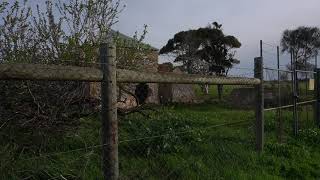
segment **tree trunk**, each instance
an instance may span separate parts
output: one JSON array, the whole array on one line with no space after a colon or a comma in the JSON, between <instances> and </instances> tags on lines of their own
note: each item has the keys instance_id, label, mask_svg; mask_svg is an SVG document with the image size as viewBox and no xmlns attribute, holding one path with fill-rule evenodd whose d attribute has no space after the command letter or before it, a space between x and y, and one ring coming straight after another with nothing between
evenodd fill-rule
<instances>
[{"instance_id":1,"label":"tree trunk","mask_svg":"<svg viewBox=\"0 0 320 180\"><path fill-rule=\"evenodd\" d=\"M209 85L207 84L203 84L205 85L200 85L201 88L204 94L207 95L209 94Z\"/></svg>"},{"instance_id":2,"label":"tree trunk","mask_svg":"<svg viewBox=\"0 0 320 180\"><path fill-rule=\"evenodd\" d=\"M222 100L223 89L223 85L222 84L218 84L220 85L217 85L218 92L218 96L220 101Z\"/></svg>"}]
</instances>

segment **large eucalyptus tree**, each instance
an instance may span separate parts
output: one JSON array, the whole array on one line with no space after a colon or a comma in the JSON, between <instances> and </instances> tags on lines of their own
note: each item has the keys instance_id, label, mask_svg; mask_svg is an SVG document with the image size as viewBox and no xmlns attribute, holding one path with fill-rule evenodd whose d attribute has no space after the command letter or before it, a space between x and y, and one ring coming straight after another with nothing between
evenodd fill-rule
<instances>
[{"instance_id":1,"label":"large eucalyptus tree","mask_svg":"<svg viewBox=\"0 0 320 180\"><path fill-rule=\"evenodd\" d=\"M222 25L215 22L205 28L201 28L194 30L182 31L175 34L173 38L169 40L165 46L160 50L160 54L175 54L175 62L181 62L185 69L188 73L211 74L220 75L227 75L229 70L234 64L238 64L240 61L235 58L235 53L234 49L240 48L241 44L236 37L224 34L222 29ZM218 86L219 96L221 96L222 90L222 86Z\"/></svg>"},{"instance_id":2,"label":"large eucalyptus tree","mask_svg":"<svg viewBox=\"0 0 320 180\"><path fill-rule=\"evenodd\" d=\"M297 68L306 68L306 65L310 59L316 55L320 47L320 31L318 27L309 27L301 26L293 30L286 30L284 31L282 36L281 41L282 52L286 52L291 53L292 51L293 56L295 59L297 64Z\"/></svg>"}]
</instances>

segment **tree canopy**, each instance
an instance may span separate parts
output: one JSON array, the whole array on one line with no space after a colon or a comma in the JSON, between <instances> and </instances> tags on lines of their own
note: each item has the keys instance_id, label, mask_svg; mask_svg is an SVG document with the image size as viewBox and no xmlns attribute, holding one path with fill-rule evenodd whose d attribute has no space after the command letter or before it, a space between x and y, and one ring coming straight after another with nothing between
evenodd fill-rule
<instances>
[{"instance_id":1,"label":"tree canopy","mask_svg":"<svg viewBox=\"0 0 320 180\"><path fill-rule=\"evenodd\" d=\"M222 25L215 22L205 28L201 28L194 30L182 31L175 34L173 38L169 40L165 46L160 49L160 54L167 54L172 53L176 55L175 62L182 62L186 69L188 73L193 73L197 70L202 69L202 72L205 71L208 73L215 73L220 75L225 73L235 64L240 62L234 58L236 52L231 49L238 48L242 45L236 37L224 34L222 29ZM201 66L207 66L205 67L199 67Z\"/></svg>"},{"instance_id":2,"label":"tree canopy","mask_svg":"<svg viewBox=\"0 0 320 180\"><path fill-rule=\"evenodd\" d=\"M53 0L45 0L45 6L42 6L38 3L32 2L37 8L31 8L30 3L26 0L16 0L11 3L0 2L0 15L3 19L0 22L0 62L12 62L14 61L52 63L60 62L64 60L79 62L91 62L96 61L97 51L96 45L105 40L110 34L110 29L118 20L118 15L122 10L120 0L71 0L67 1Z\"/></svg>"},{"instance_id":3,"label":"tree canopy","mask_svg":"<svg viewBox=\"0 0 320 180\"><path fill-rule=\"evenodd\" d=\"M319 28L315 27L309 27L301 26L293 30L285 30L283 33L281 41L282 52L288 52L288 53L292 52L298 64L306 64L307 61L312 57L316 55L320 47L320 32Z\"/></svg>"}]
</instances>

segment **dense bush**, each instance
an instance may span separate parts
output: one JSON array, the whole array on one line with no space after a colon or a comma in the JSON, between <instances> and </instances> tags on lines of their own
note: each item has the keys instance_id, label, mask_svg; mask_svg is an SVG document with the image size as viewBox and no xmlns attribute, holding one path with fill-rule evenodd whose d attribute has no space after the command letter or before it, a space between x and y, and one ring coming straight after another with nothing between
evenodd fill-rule
<instances>
[{"instance_id":1,"label":"dense bush","mask_svg":"<svg viewBox=\"0 0 320 180\"><path fill-rule=\"evenodd\" d=\"M56 82L4 81L0 81L0 121L2 133L1 136L4 141L9 140L24 147L37 146L44 143L46 138L51 135L58 135L70 128L72 129L77 126L79 117L92 113L95 109L96 102L89 98L88 97L88 86L86 83L76 82Z\"/></svg>"},{"instance_id":2,"label":"dense bush","mask_svg":"<svg viewBox=\"0 0 320 180\"><path fill-rule=\"evenodd\" d=\"M318 146L320 143L320 130L316 128L312 128L314 129L308 129L300 130L298 135L298 140L300 140L300 141L312 146Z\"/></svg>"},{"instance_id":3,"label":"dense bush","mask_svg":"<svg viewBox=\"0 0 320 180\"><path fill-rule=\"evenodd\" d=\"M120 37L111 30L111 26L117 22L117 16L122 10L120 0L72 0L68 1L52 0L46 0L43 4L39 2L35 4L26 0L18 0L8 3L4 2L0 4L0 15L2 19L0 22L0 63L21 63L52 64L64 66L69 65L99 67L98 60L98 49L101 42L109 41L112 35L116 44L126 46L128 42L122 41ZM1 135L7 139L10 139L24 147L37 139L42 139L51 134L59 134L69 129L73 129L78 123L79 117L95 112L99 105L96 99L90 98L90 90L89 83L85 82L46 82L24 81L26 82L0 81L0 124L1 130L6 131ZM129 50L123 49L119 49L117 53L119 53L118 64L123 65L130 66L130 63L139 64L135 61L144 55L140 45L146 33L146 27L140 38L136 35L130 43L133 48ZM18 142L18 135L30 138L22 142Z\"/></svg>"},{"instance_id":4,"label":"dense bush","mask_svg":"<svg viewBox=\"0 0 320 180\"><path fill-rule=\"evenodd\" d=\"M129 136L131 140L127 141L123 138L121 144L122 150L127 151L128 148L133 150L131 153L138 155L147 156L157 153L166 153L179 152L185 145L200 141L202 140L202 131L195 129L193 125L197 121L190 118L186 119L183 114L174 114L166 108L159 112L151 114L149 117L145 117L137 115L127 117L120 122L121 135L123 137Z\"/></svg>"}]
</instances>

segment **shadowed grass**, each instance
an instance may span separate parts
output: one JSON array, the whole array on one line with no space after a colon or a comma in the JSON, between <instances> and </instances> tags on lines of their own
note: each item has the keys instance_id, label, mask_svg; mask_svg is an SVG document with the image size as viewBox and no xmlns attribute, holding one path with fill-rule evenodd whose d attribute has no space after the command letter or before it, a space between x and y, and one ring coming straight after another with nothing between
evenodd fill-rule
<instances>
[{"instance_id":1,"label":"shadowed grass","mask_svg":"<svg viewBox=\"0 0 320 180\"><path fill-rule=\"evenodd\" d=\"M254 111L232 109L225 105L201 104L197 105L175 105L168 107L159 107L157 112L150 113L150 119L139 114L133 114L120 121L119 149L120 175L121 179L288 179L315 179L320 177L320 155L319 151L320 133L317 129L302 130L297 138L293 137L291 131L291 111L283 111L283 118L285 125L286 144L277 144L276 137L277 125L274 112L266 113L266 141L265 152L261 154L255 153L254 142ZM98 115L81 119L80 125L76 131L70 132L62 138L50 139L48 146L39 153L33 153L31 149L21 150L18 146L8 142L1 142L0 156L1 160L0 179L21 179L25 178L34 179L102 179L101 168L101 146L95 146L100 144L100 123ZM239 121L245 121L249 122L225 126L217 126L221 124L227 124Z\"/></svg>"}]
</instances>

